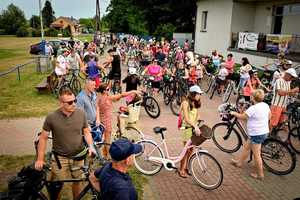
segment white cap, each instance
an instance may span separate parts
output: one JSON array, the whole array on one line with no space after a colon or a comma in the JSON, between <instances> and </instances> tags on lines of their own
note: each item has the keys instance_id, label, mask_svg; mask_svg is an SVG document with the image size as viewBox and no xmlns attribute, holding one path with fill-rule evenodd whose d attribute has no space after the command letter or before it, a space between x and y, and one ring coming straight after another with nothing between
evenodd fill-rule
<instances>
[{"instance_id":1,"label":"white cap","mask_svg":"<svg viewBox=\"0 0 300 200\"><path fill-rule=\"evenodd\" d=\"M132 74L136 74L136 68L132 67L129 67L129 74L134 75Z\"/></svg>"},{"instance_id":2,"label":"white cap","mask_svg":"<svg viewBox=\"0 0 300 200\"><path fill-rule=\"evenodd\" d=\"M290 60L288 60L287 59L286 64L292 65L294 63Z\"/></svg>"},{"instance_id":3,"label":"white cap","mask_svg":"<svg viewBox=\"0 0 300 200\"><path fill-rule=\"evenodd\" d=\"M296 70L294 68L290 68L286 70L285 73L287 73L294 77L295 78L299 77L298 76Z\"/></svg>"},{"instance_id":4,"label":"white cap","mask_svg":"<svg viewBox=\"0 0 300 200\"><path fill-rule=\"evenodd\" d=\"M195 92L200 94L204 93L203 92L199 86L197 85L193 85L195 86L190 87L189 92Z\"/></svg>"}]
</instances>

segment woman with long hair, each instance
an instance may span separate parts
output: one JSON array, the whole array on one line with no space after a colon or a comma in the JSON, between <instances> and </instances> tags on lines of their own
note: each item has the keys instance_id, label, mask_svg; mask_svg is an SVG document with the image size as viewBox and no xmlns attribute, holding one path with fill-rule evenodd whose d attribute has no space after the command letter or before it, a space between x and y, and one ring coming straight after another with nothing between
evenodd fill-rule
<instances>
[{"instance_id":1,"label":"woman with long hair","mask_svg":"<svg viewBox=\"0 0 300 200\"><path fill-rule=\"evenodd\" d=\"M199 113L199 109L201 106L201 94L203 93L199 86L195 85L191 87L190 86L189 93L186 98L183 98L182 101L180 108L180 115L182 118L182 125L181 125L183 144L186 145L186 142L189 141L192 136L193 132L193 128L194 129L194 133L199 136L201 132L197 124L200 114ZM181 177L185 178L187 177L189 173L187 169L187 162L192 153L193 149L188 149L186 153L181 161L180 166L180 168L178 172Z\"/></svg>"}]
</instances>

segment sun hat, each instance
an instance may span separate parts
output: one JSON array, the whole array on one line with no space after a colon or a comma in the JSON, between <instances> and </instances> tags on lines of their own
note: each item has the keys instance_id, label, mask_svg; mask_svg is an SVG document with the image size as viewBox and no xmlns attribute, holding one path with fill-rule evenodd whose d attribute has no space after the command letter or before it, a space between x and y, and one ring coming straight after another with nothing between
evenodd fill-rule
<instances>
[{"instance_id":1,"label":"sun hat","mask_svg":"<svg viewBox=\"0 0 300 200\"><path fill-rule=\"evenodd\" d=\"M133 154L136 154L141 152L142 150L142 146L138 144L135 144L129 141L128 139L123 138L115 141L111 144L109 152L111 156L111 158L115 161L120 161L124 160Z\"/></svg>"},{"instance_id":2,"label":"sun hat","mask_svg":"<svg viewBox=\"0 0 300 200\"><path fill-rule=\"evenodd\" d=\"M203 92L199 86L197 85L193 85L195 86L191 86L189 90L189 92L192 92L190 93L194 92L200 94L204 93Z\"/></svg>"},{"instance_id":3,"label":"sun hat","mask_svg":"<svg viewBox=\"0 0 300 200\"><path fill-rule=\"evenodd\" d=\"M287 73L291 75L292 77L297 78L298 76L296 70L294 68L290 68L286 70L285 73Z\"/></svg>"}]
</instances>

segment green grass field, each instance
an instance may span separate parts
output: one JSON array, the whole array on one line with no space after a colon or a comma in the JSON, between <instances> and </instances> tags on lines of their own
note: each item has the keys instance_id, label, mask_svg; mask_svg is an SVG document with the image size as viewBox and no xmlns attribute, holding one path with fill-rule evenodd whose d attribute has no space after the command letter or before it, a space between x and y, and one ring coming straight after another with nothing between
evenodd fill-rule
<instances>
[{"instance_id":1,"label":"green grass field","mask_svg":"<svg viewBox=\"0 0 300 200\"><path fill-rule=\"evenodd\" d=\"M48 74L40 74L35 72L35 64L31 64L21 69L21 81L17 81L17 73L15 72L3 77L0 77L0 119L11 118L34 117L43 116L52 111L58 106L57 101L53 95L49 94L39 94L35 88L35 86L45 78ZM36 37L30 37L20 38L13 36L0 36L0 73L5 71L19 64L24 64L31 60L34 56L29 53L30 45L40 42L40 38ZM81 40L87 39L89 42L92 38L92 35L84 35L77 37ZM46 37L46 40L55 39Z\"/></svg>"}]
</instances>

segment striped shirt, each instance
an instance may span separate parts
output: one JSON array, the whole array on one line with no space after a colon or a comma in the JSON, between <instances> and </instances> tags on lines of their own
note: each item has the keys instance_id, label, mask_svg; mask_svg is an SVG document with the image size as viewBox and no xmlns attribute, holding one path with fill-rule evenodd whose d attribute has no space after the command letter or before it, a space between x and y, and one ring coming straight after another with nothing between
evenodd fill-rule
<instances>
[{"instance_id":1,"label":"striped shirt","mask_svg":"<svg viewBox=\"0 0 300 200\"><path fill-rule=\"evenodd\" d=\"M277 79L274 85L273 92L273 94L272 105L286 108L288 101L288 95L284 96L280 96L278 93L278 90L287 91L291 90L290 89L290 82L285 81L283 78L278 78L280 79Z\"/></svg>"}]
</instances>

